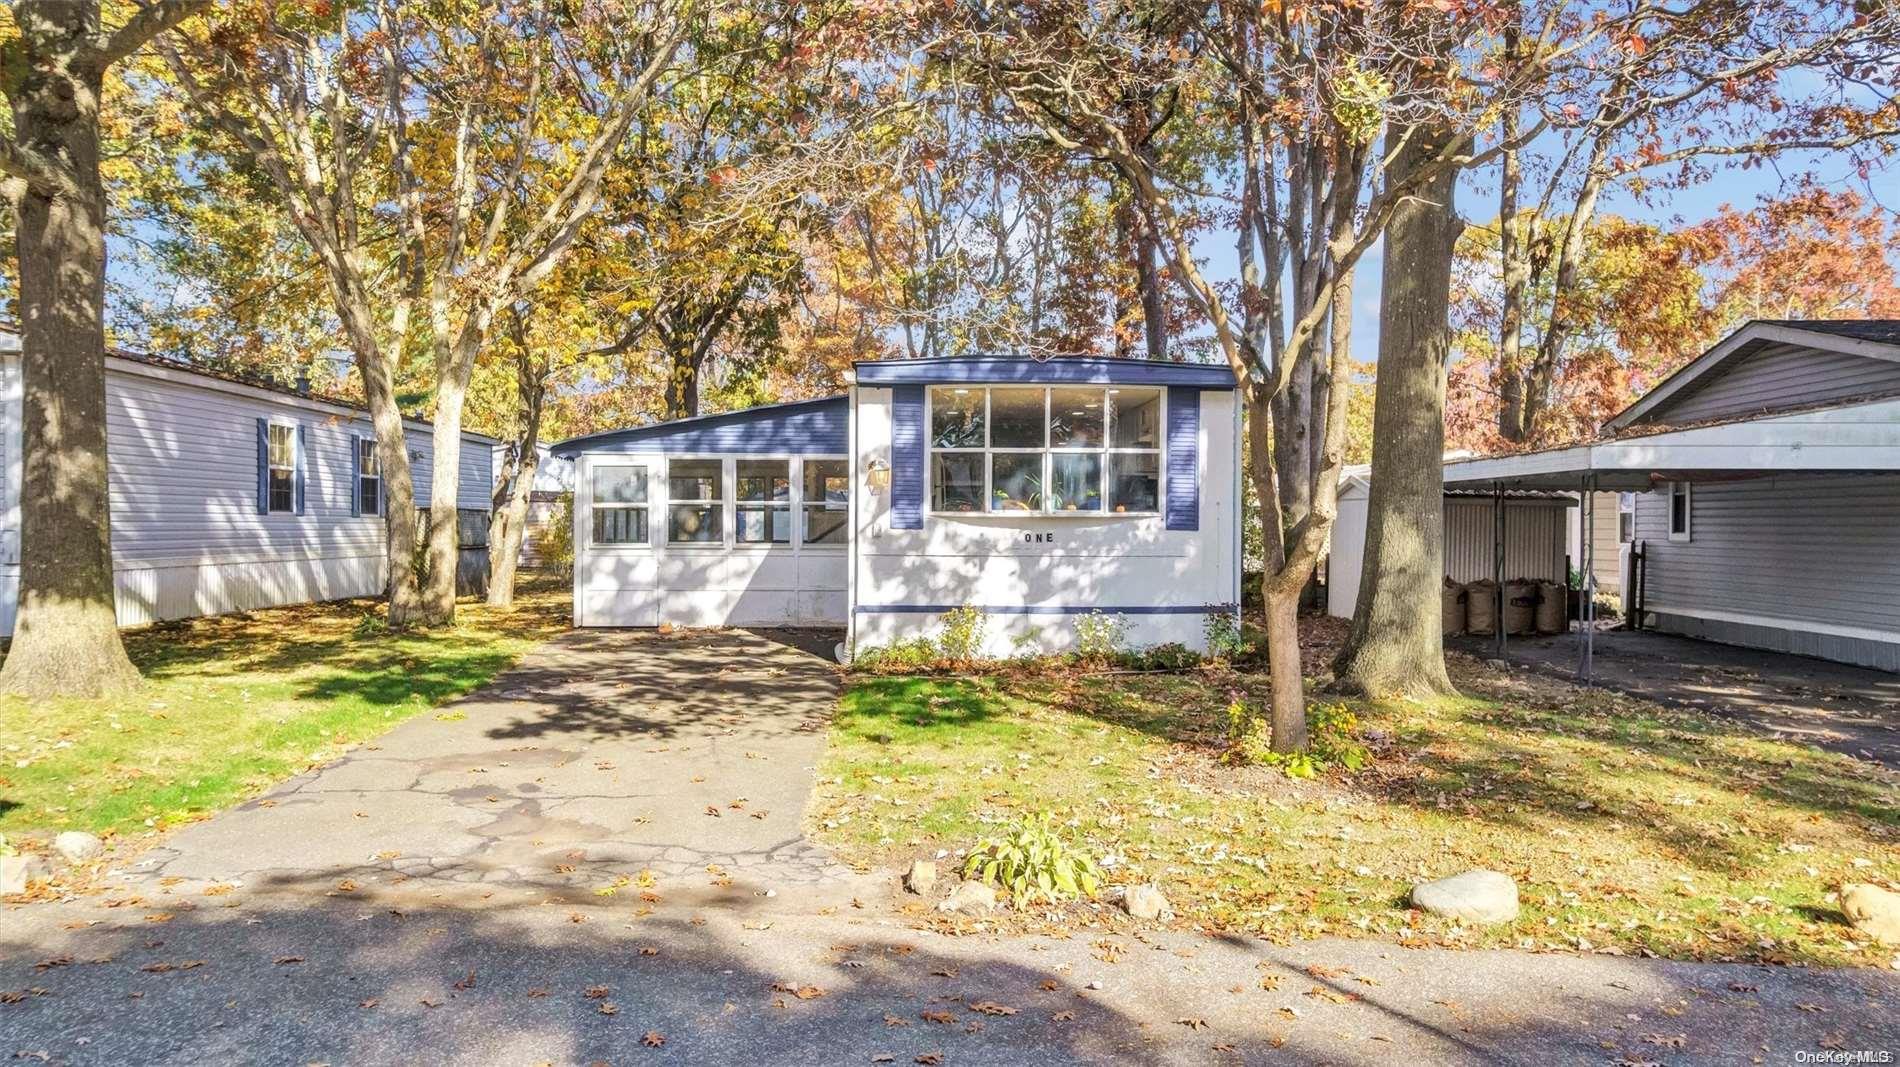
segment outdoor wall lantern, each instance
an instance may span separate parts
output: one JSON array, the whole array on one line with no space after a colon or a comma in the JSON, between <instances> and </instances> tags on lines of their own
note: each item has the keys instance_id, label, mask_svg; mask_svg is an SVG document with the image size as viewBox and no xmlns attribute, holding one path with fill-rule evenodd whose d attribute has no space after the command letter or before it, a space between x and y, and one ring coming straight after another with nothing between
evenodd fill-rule
<instances>
[{"instance_id":1,"label":"outdoor wall lantern","mask_svg":"<svg viewBox=\"0 0 1900 1067\"><path fill-rule=\"evenodd\" d=\"M890 487L891 481L891 469L889 464L881 458L872 458L867 465L867 484L873 493L882 493Z\"/></svg>"}]
</instances>

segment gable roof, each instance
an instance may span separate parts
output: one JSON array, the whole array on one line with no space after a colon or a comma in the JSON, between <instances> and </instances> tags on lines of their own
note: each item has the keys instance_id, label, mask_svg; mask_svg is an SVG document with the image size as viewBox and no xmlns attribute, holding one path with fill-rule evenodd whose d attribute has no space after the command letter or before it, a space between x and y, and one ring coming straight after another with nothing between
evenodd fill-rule
<instances>
[{"instance_id":1,"label":"gable roof","mask_svg":"<svg viewBox=\"0 0 1900 1067\"><path fill-rule=\"evenodd\" d=\"M819 399L765 405L728 412L691 417L570 438L550 446L554 457L569 458L584 452L771 454L843 455L847 452L848 398L843 394Z\"/></svg>"},{"instance_id":2,"label":"gable roof","mask_svg":"<svg viewBox=\"0 0 1900 1067\"><path fill-rule=\"evenodd\" d=\"M1790 345L1900 363L1900 320L1750 320L1603 424L1603 432L1616 433L1681 397L1693 387L1713 380L1728 368L1771 346Z\"/></svg>"}]
</instances>

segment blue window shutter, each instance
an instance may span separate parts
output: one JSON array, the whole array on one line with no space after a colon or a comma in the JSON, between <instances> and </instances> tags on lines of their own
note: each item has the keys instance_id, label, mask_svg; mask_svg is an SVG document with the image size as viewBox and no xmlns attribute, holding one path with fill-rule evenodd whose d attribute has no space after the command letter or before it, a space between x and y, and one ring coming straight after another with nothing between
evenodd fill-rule
<instances>
[{"instance_id":1,"label":"blue window shutter","mask_svg":"<svg viewBox=\"0 0 1900 1067\"><path fill-rule=\"evenodd\" d=\"M256 509L259 514L269 514L269 442L268 419L258 418L256 422L257 450L256 462L257 472Z\"/></svg>"},{"instance_id":2,"label":"blue window shutter","mask_svg":"<svg viewBox=\"0 0 1900 1067\"><path fill-rule=\"evenodd\" d=\"M892 426L892 528L897 529L923 529L924 467L925 460L924 387L918 383L893 387Z\"/></svg>"},{"instance_id":3,"label":"blue window shutter","mask_svg":"<svg viewBox=\"0 0 1900 1067\"><path fill-rule=\"evenodd\" d=\"M350 441L351 453L351 476L349 484L349 493L351 504L350 513L352 517L360 517L362 513L361 506L361 460L362 438L352 437Z\"/></svg>"},{"instance_id":4,"label":"blue window shutter","mask_svg":"<svg viewBox=\"0 0 1900 1067\"><path fill-rule=\"evenodd\" d=\"M1169 387L1167 401L1166 465L1167 487L1165 526L1170 531L1196 531L1199 527L1199 466L1198 443L1200 420L1200 390L1192 387Z\"/></svg>"},{"instance_id":5,"label":"blue window shutter","mask_svg":"<svg viewBox=\"0 0 1900 1067\"><path fill-rule=\"evenodd\" d=\"M301 515L305 512L305 492L307 461L307 442L306 427L301 423L296 426L296 450L294 474L294 509L296 514Z\"/></svg>"}]
</instances>

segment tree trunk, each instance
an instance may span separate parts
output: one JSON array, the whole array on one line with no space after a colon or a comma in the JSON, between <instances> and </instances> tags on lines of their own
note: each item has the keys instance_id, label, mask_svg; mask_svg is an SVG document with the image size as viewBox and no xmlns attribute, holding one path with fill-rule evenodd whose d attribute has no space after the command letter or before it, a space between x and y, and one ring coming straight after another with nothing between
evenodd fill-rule
<instances>
[{"instance_id":1,"label":"tree trunk","mask_svg":"<svg viewBox=\"0 0 1900 1067\"><path fill-rule=\"evenodd\" d=\"M1290 591L1276 588L1270 575L1264 583L1264 598L1266 602L1267 638L1271 693L1271 731L1270 744L1273 751L1283 753L1301 751L1308 745L1298 622L1300 590L1297 586Z\"/></svg>"},{"instance_id":2,"label":"tree trunk","mask_svg":"<svg viewBox=\"0 0 1900 1067\"><path fill-rule=\"evenodd\" d=\"M459 557L459 469L463 415L466 387L452 372L438 383L432 435L432 472L427 551L428 569L421 591L420 623L437 627L453 622Z\"/></svg>"},{"instance_id":3,"label":"tree trunk","mask_svg":"<svg viewBox=\"0 0 1900 1067\"><path fill-rule=\"evenodd\" d=\"M489 537L490 571L487 598L490 605L507 605L513 603L514 583L539 461L538 446L539 429L546 392L546 377L534 371L524 337L518 343L518 393L523 406L523 429L513 445L513 455L508 471L493 500Z\"/></svg>"},{"instance_id":4,"label":"tree trunk","mask_svg":"<svg viewBox=\"0 0 1900 1067\"><path fill-rule=\"evenodd\" d=\"M691 417L698 415L700 366L695 354L693 340L689 337L675 347L670 358L664 417L669 420Z\"/></svg>"},{"instance_id":5,"label":"tree trunk","mask_svg":"<svg viewBox=\"0 0 1900 1067\"><path fill-rule=\"evenodd\" d=\"M1168 359L1166 302L1159 269L1157 243L1151 229L1138 215L1136 223L1137 231L1135 261L1137 281L1143 312L1146 352L1147 358L1154 360Z\"/></svg>"},{"instance_id":6,"label":"tree trunk","mask_svg":"<svg viewBox=\"0 0 1900 1067\"><path fill-rule=\"evenodd\" d=\"M8 184L16 209L24 400L19 609L11 648L0 671L0 690L40 700L60 696L101 697L133 690L142 680L125 652L117 627L110 531L103 307L105 283L105 198L99 173L98 107L103 76L99 63L76 61L98 28L97 3L21 4L25 57L18 57L10 94L18 143L59 166L76 187L66 195L14 180Z\"/></svg>"},{"instance_id":7,"label":"tree trunk","mask_svg":"<svg viewBox=\"0 0 1900 1067\"><path fill-rule=\"evenodd\" d=\"M1376 696L1446 693L1453 691L1445 670L1439 605L1443 571L1443 474L1445 359L1449 343L1449 294L1452 257L1461 226L1452 203L1457 171L1448 167L1433 176L1393 214L1385 232L1379 352L1365 552L1359 595L1349 637L1334 666L1342 686ZM1393 159L1388 181L1399 182L1439 153L1448 134L1441 130L1415 130Z\"/></svg>"}]
</instances>

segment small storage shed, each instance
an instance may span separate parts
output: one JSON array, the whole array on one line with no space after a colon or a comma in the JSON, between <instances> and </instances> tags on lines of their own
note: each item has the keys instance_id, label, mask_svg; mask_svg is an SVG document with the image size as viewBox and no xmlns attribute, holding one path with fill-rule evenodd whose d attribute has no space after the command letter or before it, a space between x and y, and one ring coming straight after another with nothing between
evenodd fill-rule
<instances>
[{"instance_id":1,"label":"small storage shed","mask_svg":"<svg viewBox=\"0 0 1900 1067\"><path fill-rule=\"evenodd\" d=\"M1504 577L1566 583L1570 564L1568 543L1574 524L1570 516L1577 502L1570 494L1551 491L1514 491L1503 496ZM1354 613L1360 585L1366 535L1369 468L1360 465L1344 472L1339 490L1338 507L1326 569L1326 610L1329 615L1349 619ZM1498 539L1497 501L1491 492L1451 489L1444 496L1444 567L1446 577L1461 584L1494 577L1497 567L1494 554Z\"/></svg>"},{"instance_id":2,"label":"small storage shed","mask_svg":"<svg viewBox=\"0 0 1900 1067\"><path fill-rule=\"evenodd\" d=\"M610 432L560 443L552 451L576 462L575 624L589 626L797 624L844 626L853 651L937 635L943 613L967 605L985 616L985 653L997 657L1072 647L1080 618L1096 613L1117 620L1130 647L1173 642L1203 648L1208 615L1237 612L1240 575L1240 407L1231 373L1223 366L1136 360L984 356L857 363L847 395Z\"/></svg>"}]
</instances>

